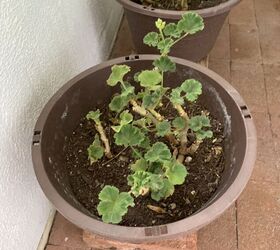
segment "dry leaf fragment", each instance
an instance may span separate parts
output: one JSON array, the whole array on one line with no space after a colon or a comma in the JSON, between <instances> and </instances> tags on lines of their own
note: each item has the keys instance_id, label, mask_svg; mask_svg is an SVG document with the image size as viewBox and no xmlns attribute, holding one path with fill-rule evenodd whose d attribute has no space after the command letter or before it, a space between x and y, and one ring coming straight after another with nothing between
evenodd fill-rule
<instances>
[{"instance_id":1,"label":"dry leaf fragment","mask_svg":"<svg viewBox=\"0 0 280 250\"><path fill-rule=\"evenodd\" d=\"M157 213L162 213L160 214L165 213L166 213L166 210L160 207L151 205L147 205L148 208L153 211Z\"/></svg>"}]
</instances>

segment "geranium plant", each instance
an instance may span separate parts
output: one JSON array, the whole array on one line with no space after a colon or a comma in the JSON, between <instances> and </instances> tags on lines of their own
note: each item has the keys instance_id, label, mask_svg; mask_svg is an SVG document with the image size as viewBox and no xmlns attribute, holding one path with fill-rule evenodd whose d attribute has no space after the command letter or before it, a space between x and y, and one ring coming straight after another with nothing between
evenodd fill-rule
<instances>
[{"instance_id":1,"label":"geranium plant","mask_svg":"<svg viewBox=\"0 0 280 250\"><path fill-rule=\"evenodd\" d=\"M150 195L153 200L159 201L172 195L176 186L183 184L188 174L184 164L186 156L194 154L203 140L213 136L210 126L210 121L206 113L190 117L185 108L188 104L196 101L202 92L202 86L200 82L194 79L187 79L175 88L165 87L164 76L167 71L176 72L176 65L168 55L173 46L183 38L203 30L204 26L202 18L197 13L189 12L184 14L179 22L166 24L163 20L158 19L155 24L158 31L149 33L144 37L144 44L159 49L160 55L153 63L153 69L142 70L134 75L133 81L128 81L128 75L132 68L126 65L114 65L107 81L108 86L120 86L121 92L113 96L109 106L110 112L112 112L114 119L111 129L114 134L114 143L123 150L130 149L134 161L130 164L131 172L127 179L130 191L121 193L117 187L106 185L99 194L100 203L97 208L99 214L104 222L117 224L121 222L129 207L134 207L134 197ZM88 112L87 119L93 121L97 132L93 142L88 149L89 160L91 164L97 162L104 157L111 159L117 158L111 152L111 147L103 126L101 111L97 110ZM172 121L160 113L160 108L167 103L172 106L178 113ZM191 132L195 140L189 141L188 136ZM136 91L135 85L138 85L140 90Z\"/></svg>"}]
</instances>

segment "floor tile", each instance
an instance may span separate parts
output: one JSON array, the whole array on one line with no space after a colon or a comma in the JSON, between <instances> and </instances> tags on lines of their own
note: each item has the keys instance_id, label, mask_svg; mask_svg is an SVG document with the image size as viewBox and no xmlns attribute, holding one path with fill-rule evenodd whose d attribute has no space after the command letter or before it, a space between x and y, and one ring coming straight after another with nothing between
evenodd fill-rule
<instances>
[{"instance_id":1,"label":"floor tile","mask_svg":"<svg viewBox=\"0 0 280 250\"><path fill-rule=\"evenodd\" d=\"M261 63L262 61L260 47L259 43L258 30L256 27L251 27L247 25L241 25L231 24L230 27L231 59L232 61L236 61L240 63Z\"/></svg>"},{"instance_id":2,"label":"floor tile","mask_svg":"<svg viewBox=\"0 0 280 250\"><path fill-rule=\"evenodd\" d=\"M238 238L239 250L276 250L280 249L280 199L280 187L279 183L257 182L251 181L241 196L237 203Z\"/></svg>"},{"instance_id":3,"label":"floor tile","mask_svg":"<svg viewBox=\"0 0 280 250\"><path fill-rule=\"evenodd\" d=\"M259 28L261 50L263 59L263 63L268 64L276 63L280 63L280 44L279 40L280 34L280 23L276 24L268 24L264 26Z\"/></svg>"},{"instance_id":4,"label":"floor tile","mask_svg":"<svg viewBox=\"0 0 280 250\"><path fill-rule=\"evenodd\" d=\"M219 218L207 226L198 231L198 250L237 250L236 226L235 205L233 205Z\"/></svg>"},{"instance_id":5,"label":"floor tile","mask_svg":"<svg viewBox=\"0 0 280 250\"><path fill-rule=\"evenodd\" d=\"M258 64L241 64L237 62L232 62L231 67L231 84L236 88L243 98L251 111L260 112L267 112L266 97L265 87L264 82L264 77L262 65Z\"/></svg>"},{"instance_id":6,"label":"floor tile","mask_svg":"<svg viewBox=\"0 0 280 250\"><path fill-rule=\"evenodd\" d=\"M253 26L256 26L255 10L254 5L254 0L242 0L238 5L234 7L230 13L229 18L229 23L232 24L245 24Z\"/></svg>"},{"instance_id":7,"label":"floor tile","mask_svg":"<svg viewBox=\"0 0 280 250\"><path fill-rule=\"evenodd\" d=\"M57 212L54 222L51 233L49 239L49 244L51 245L67 247L78 248L82 248L86 250L87 250L87 245L83 242L82 237L83 230L74 225L63 217L63 216L58 213Z\"/></svg>"},{"instance_id":8,"label":"floor tile","mask_svg":"<svg viewBox=\"0 0 280 250\"><path fill-rule=\"evenodd\" d=\"M256 17L258 25L258 26L263 27L267 27L267 26L280 23L280 4L279 0L254 0Z\"/></svg>"}]
</instances>

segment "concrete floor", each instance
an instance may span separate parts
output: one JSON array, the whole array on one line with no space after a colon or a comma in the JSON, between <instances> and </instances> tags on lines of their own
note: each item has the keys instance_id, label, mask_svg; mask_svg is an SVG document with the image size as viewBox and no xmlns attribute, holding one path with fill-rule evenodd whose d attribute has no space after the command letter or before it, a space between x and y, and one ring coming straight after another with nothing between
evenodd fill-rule
<instances>
[{"instance_id":1,"label":"concrete floor","mask_svg":"<svg viewBox=\"0 0 280 250\"><path fill-rule=\"evenodd\" d=\"M230 82L244 98L252 112L258 132L258 153L256 165L250 181L237 202L218 219L198 232L198 250L256 250L260 249L267 250L280 250L280 121L280 0L243 0L231 13L221 32L214 48L210 54L209 61L209 68L215 71ZM82 242L82 230L65 220L61 215L57 214L49 239L47 250L57 250L90 249ZM133 53L133 49L126 21L124 19L111 57L121 56Z\"/></svg>"}]
</instances>

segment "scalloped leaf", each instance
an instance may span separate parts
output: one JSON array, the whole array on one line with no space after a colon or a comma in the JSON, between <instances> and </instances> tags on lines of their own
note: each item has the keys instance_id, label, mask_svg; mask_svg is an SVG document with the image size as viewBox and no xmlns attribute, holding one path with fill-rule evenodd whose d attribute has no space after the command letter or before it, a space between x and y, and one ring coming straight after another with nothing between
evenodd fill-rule
<instances>
[{"instance_id":1,"label":"scalloped leaf","mask_svg":"<svg viewBox=\"0 0 280 250\"><path fill-rule=\"evenodd\" d=\"M176 64L172 61L171 60L168 56L162 56L158 59L156 59L153 63L153 65L159 69L161 71L166 72L171 71L169 72L174 72L176 69Z\"/></svg>"},{"instance_id":2,"label":"scalloped leaf","mask_svg":"<svg viewBox=\"0 0 280 250\"><path fill-rule=\"evenodd\" d=\"M116 112L120 112L127 106L129 102L129 98L121 96L122 95L116 95L118 96L114 96L109 105L110 110Z\"/></svg>"},{"instance_id":3,"label":"scalloped leaf","mask_svg":"<svg viewBox=\"0 0 280 250\"><path fill-rule=\"evenodd\" d=\"M143 101L142 103L144 108L154 108L158 105L161 100L164 93L165 92L164 89L163 89L159 87L159 88L154 91L148 91L143 97Z\"/></svg>"},{"instance_id":4,"label":"scalloped leaf","mask_svg":"<svg viewBox=\"0 0 280 250\"><path fill-rule=\"evenodd\" d=\"M130 124L127 124L121 128L120 132L114 134L115 142L118 145L122 145L126 147L129 146L133 146L140 145L143 140L144 142L145 136L140 129Z\"/></svg>"},{"instance_id":5,"label":"scalloped leaf","mask_svg":"<svg viewBox=\"0 0 280 250\"><path fill-rule=\"evenodd\" d=\"M180 37L180 33L177 28L177 24L174 23L170 23L166 25L163 31L164 35L166 36L170 36L175 38L179 38Z\"/></svg>"},{"instance_id":6,"label":"scalloped leaf","mask_svg":"<svg viewBox=\"0 0 280 250\"><path fill-rule=\"evenodd\" d=\"M116 132L120 132L120 131L124 125L126 125L132 122L133 120L133 115L128 112L130 111L127 110L123 111L120 115L120 125L116 126L111 126L114 131Z\"/></svg>"},{"instance_id":7,"label":"scalloped leaf","mask_svg":"<svg viewBox=\"0 0 280 250\"><path fill-rule=\"evenodd\" d=\"M140 195L143 195L148 193L150 188L150 177L151 173L150 172L142 171L137 171L132 174L128 176L128 185L132 186L131 187L131 191L134 196L137 197Z\"/></svg>"},{"instance_id":8,"label":"scalloped leaf","mask_svg":"<svg viewBox=\"0 0 280 250\"><path fill-rule=\"evenodd\" d=\"M142 158L140 159L138 159L135 163L131 164L130 168L131 166L131 168L134 172L139 171L146 171L148 167L148 164L146 160Z\"/></svg>"},{"instance_id":9,"label":"scalloped leaf","mask_svg":"<svg viewBox=\"0 0 280 250\"><path fill-rule=\"evenodd\" d=\"M167 38L163 40L158 43L157 47L160 51L161 54L166 55L170 52L170 50L174 42L174 40L170 38Z\"/></svg>"},{"instance_id":10,"label":"scalloped leaf","mask_svg":"<svg viewBox=\"0 0 280 250\"><path fill-rule=\"evenodd\" d=\"M189 125L190 129L191 129L195 132L199 131L200 130L204 127L208 127L212 126L210 124L210 120L207 116L203 115L196 115L198 116L193 116L189 121Z\"/></svg>"},{"instance_id":11,"label":"scalloped leaf","mask_svg":"<svg viewBox=\"0 0 280 250\"><path fill-rule=\"evenodd\" d=\"M202 94L202 86L200 82L194 79L189 79L185 81L184 81L181 86L181 89L186 93L185 97L188 101L193 102L197 100L198 96Z\"/></svg>"},{"instance_id":12,"label":"scalloped leaf","mask_svg":"<svg viewBox=\"0 0 280 250\"><path fill-rule=\"evenodd\" d=\"M123 216L127 213L128 209L129 206L134 207L134 203L133 198L129 193L125 192L119 192L118 188L117 188L113 186L106 185L101 191L99 194L99 199L100 201L97 207L98 214L103 217L102 218L103 222L117 224L121 222Z\"/></svg>"},{"instance_id":13,"label":"scalloped leaf","mask_svg":"<svg viewBox=\"0 0 280 250\"><path fill-rule=\"evenodd\" d=\"M176 117L172 122L172 125L178 130L183 130L185 128L186 124L186 120L184 118L180 117Z\"/></svg>"},{"instance_id":14,"label":"scalloped leaf","mask_svg":"<svg viewBox=\"0 0 280 250\"><path fill-rule=\"evenodd\" d=\"M149 33L145 36L143 40L144 44L145 44L151 47L156 47L159 41L159 34L155 32L151 32Z\"/></svg>"},{"instance_id":15,"label":"scalloped leaf","mask_svg":"<svg viewBox=\"0 0 280 250\"><path fill-rule=\"evenodd\" d=\"M187 171L185 166L177 161L178 160L174 160L170 162L169 162L165 165L166 169L166 170L165 174L170 182L171 183L174 185L179 185L183 184L187 175Z\"/></svg>"},{"instance_id":16,"label":"scalloped leaf","mask_svg":"<svg viewBox=\"0 0 280 250\"><path fill-rule=\"evenodd\" d=\"M149 162L162 162L169 161L171 158L171 153L167 145L161 142L156 142L156 143L152 145L152 146L149 150L145 155L144 158Z\"/></svg>"},{"instance_id":17,"label":"scalloped leaf","mask_svg":"<svg viewBox=\"0 0 280 250\"><path fill-rule=\"evenodd\" d=\"M162 76L158 70L143 70L138 76L138 80L140 81L140 85L143 87L148 88L152 88L160 84L162 80Z\"/></svg>"},{"instance_id":18,"label":"scalloped leaf","mask_svg":"<svg viewBox=\"0 0 280 250\"><path fill-rule=\"evenodd\" d=\"M156 128L157 132L156 133L157 136L159 136L163 137L171 132L171 126L169 122L165 120L166 121L164 121L157 123Z\"/></svg>"},{"instance_id":19,"label":"scalloped leaf","mask_svg":"<svg viewBox=\"0 0 280 250\"><path fill-rule=\"evenodd\" d=\"M213 132L209 130L203 131L205 130L200 130L196 132L196 136L198 140L202 140L206 138L212 138L213 136Z\"/></svg>"},{"instance_id":20,"label":"scalloped leaf","mask_svg":"<svg viewBox=\"0 0 280 250\"><path fill-rule=\"evenodd\" d=\"M198 31L202 31L204 28L204 24L203 20L201 16L194 12L188 12L182 15L182 19L178 22L177 26L177 30L181 33L183 32L189 34L194 34L198 32Z\"/></svg>"},{"instance_id":21,"label":"scalloped leaf","mask_svg":"<svg viewBox=\"0 0 280 250\"><path fill-rule=\"evenodd\" d=\"M93 143L87 148L88 155L90 162L91 165L96 162L103 157L104 153L104 149L101 144L98 133L97 135L96 133Z\"/></svg>"},{"instance_id":22,"label":"scalloped leaf","mask_svg":"<svg viewBox=\"0 0 280 250\"><path fill-rule=\"evenodd\" d=\"M182 88L174 88L176 89L172 89L170 97L170 100L173 104L178 105L183 105L184 103L184 99L181 95L182 90L180 89Z\"/></svg>"},{"instance_id":23,"label":"scalloped leaf","mask_svg":"<svg viewBox=\"0 0 280 250\"><path fill-rule=\"evenodd\" d=\"M114 65L111 69L112 72L111 73L108 80L107 79L107 84L110 86L114 86L118 84L119 83L123 83L123 79L125 75L129 72L130 72L130 67L126 65Z\"/></svg>"},{"instance_id":24,"label":"scalloped leaf","mask_svg":"<svg viewBox=\"0 0 280 250\"><path fill-rule=\"evenodd\" d=\"M175 189L174 186L168 179L164 178L163 181L163 185L161 189L152 191L151 194L151 198L156 201L160 201L161 199L166 198L170 196L174 193Z\"/></svg>"}]
</instances>

